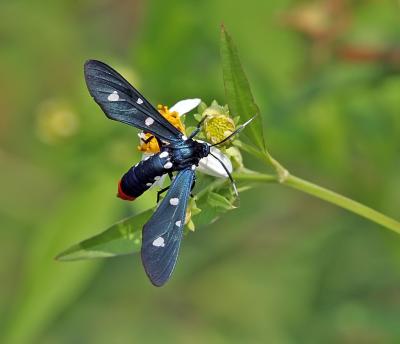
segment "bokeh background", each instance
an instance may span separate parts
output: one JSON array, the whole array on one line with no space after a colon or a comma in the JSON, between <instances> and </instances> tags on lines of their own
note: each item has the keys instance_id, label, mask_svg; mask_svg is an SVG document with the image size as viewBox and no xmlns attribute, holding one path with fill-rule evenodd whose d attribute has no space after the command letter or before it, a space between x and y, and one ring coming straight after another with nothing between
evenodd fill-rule
<instances>
[{"instance_id":1,"label":"bokeh background","mask_svg":"<svg viewBox=\"0 0 400 344\"><path fill-rule=\"evenodd\" d=\"M67 0L35 2L29 0L0 2L0 333L4 343L400 343L400 238L381 227L311 197L275 184L242 194L240 208L229 213L212 226L201 228L185 238L180 260L172 280L162 290L150 286L137 255L89 262L59 263L52 258L68 246L102 230L119 219L149 207L155 195L146 196L130 205L115 198L116 184L121 174L138 159L136 130L107 120L89 96L83 80L83 62L89 58L101 59L116 67L154 103L172 104L180 99L194 97L225 102L219 56L219 26L223 21L234 38L263 116L270 151L293 173L343 193L399 219L400 199L400 3L394 0L328 1L250 0L242 3L228 0L180 1Z\"/></svg>"}]
</instances>

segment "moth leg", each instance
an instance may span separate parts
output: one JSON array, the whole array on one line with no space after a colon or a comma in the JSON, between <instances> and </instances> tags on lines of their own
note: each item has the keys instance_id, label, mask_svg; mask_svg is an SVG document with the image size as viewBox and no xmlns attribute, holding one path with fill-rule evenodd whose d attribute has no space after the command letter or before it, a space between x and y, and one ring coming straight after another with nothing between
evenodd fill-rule
<instances>
[{"instance_id":1,"label":"moth leg","mask_svg":"<svg viewBox=\"0 0 400 344\"><path fill-rule=\"evenodd\" d=\"M143 143L147 144L154 138L155 138L153 135L151 136L146 139L141 138L141 139L143 142Z\"/></svg>"},{"instance_id":2,"label":"moth leg","mask_svg":"<svg viewBox=\"0 0 400 344\"><path fill-rule=\"evenodd\" d=\"M196 183L196 179L194 175L193 182L191 187L191 191L194 189ZM190 192L190 197L193 198L195 197L192 192Z\"/></svg>"},{"instance_id":3,"label":"moth leg","mask_svg":"<svg viewBox=\"0 0 400 344\"><path fill-rule=\"evenodd\" d=\"M160 149L161 151L161 149L164 145L164 143L157 137L155 137L157 141L158 145Z\"/></svg>"},{"instance_id":4,"label":"moth leg","mask_svg":"<svg viewBox=\"0 0 400 344\"><path fill-rule=\"evenodd\" d=\"M157 200L156 202L158 203L160 199L160 196L170 188L170 186L168 186L162 189L157 192Z\"/></svg>"},{"instance_id":5,"label":"moth leg","mask_svg":"<svg viewBox=\"0 0 400 344\"><path fill-rule=\"evenodd\" d=\"M152 139L156 139L157 142L160 149L164 146L163 142L157 137L153 135L152 135L146 139L141 138L141 139L144 144L148 144Z\"/></svg>"}]
</instances>

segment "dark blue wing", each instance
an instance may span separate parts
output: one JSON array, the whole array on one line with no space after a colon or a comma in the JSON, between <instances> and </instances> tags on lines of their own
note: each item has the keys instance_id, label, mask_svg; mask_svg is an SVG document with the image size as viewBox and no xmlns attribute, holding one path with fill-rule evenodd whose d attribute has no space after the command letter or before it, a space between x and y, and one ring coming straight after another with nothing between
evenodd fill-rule
<instances>
[{"instance_id":1,"label":"dark blue wing","mask_svg":"<svg viewBox=\"0 0 400 344\"><path fill-rule=\"evenodd\" d=\"M132 86L117 72L107 65L99 61L94 60L90 60L85 63L84 72L87 86L91 95L102 109L108 118L128 124L150 133L163 140L170 142L176 142L180 140L183 134L170 123Z\"/></svg>"},{"instance_id":2,"label":"dark blue wing","mask_svg":"<svg viewBox=\"0 0 400 344\"><path fill-rule=\"evenodd\" d=\"M167 194L148 222L144 225L142 239L141 257L145 270L151 281L156 286L161 286L170 278L176 263L183 231L185 220L187 204L194 178L194 171L190 169L186 169L179 172L173 181Z\"/></svg>"}]
</instances>

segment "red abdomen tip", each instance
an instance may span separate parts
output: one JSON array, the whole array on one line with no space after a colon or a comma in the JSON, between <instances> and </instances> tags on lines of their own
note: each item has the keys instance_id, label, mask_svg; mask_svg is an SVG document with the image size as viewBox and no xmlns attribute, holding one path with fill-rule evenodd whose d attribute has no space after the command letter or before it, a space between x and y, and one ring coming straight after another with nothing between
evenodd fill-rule
<instances>
[{"instance_id":1,"label":"red abdomen tip","mask_svg":"<svg viewBox=\"0 0 400 344\"><path fill-rule=\"evenodd\" d=\"M131 201L135 200L136 198L137 197L130 196L125 194L122 189L121 186L121 179L118 184L118 190L117 197L118 197L124 200Z\"/></svg>"}]
</instances>

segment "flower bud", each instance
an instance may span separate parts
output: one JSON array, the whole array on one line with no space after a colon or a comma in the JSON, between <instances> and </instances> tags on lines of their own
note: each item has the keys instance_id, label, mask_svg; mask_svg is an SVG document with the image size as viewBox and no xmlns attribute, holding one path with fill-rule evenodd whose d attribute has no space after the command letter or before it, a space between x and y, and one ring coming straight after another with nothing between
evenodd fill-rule
<instances>
[{"instance_id":1,"label":"flower bud","mask_svg":"<svg viewBox=\"0 0 400 344\"><path fill-rule=\"evenodd\" d=\"M223 140L234 132L235 128L235 124L233 120L229 115L229 111L227 106L221 106L214 100L209 108L208 106L201 114L203 118L206 117L203 126L203 132L208 142L215 144ZM229 140L227 143L229 144Z\"/></svg>"},{"instance_id":2,"label":"flower bud","mask_svg":"<svg viewBox=\"0 0 400 344\"><path fill-rule=\"evenodd\" d=\"M225 150L225 153L230 159L235 170L236 169L240 169L244 167L243 163L243 159L240 151L237 147L233 146Z\"/></svg>"}]
</instances>

